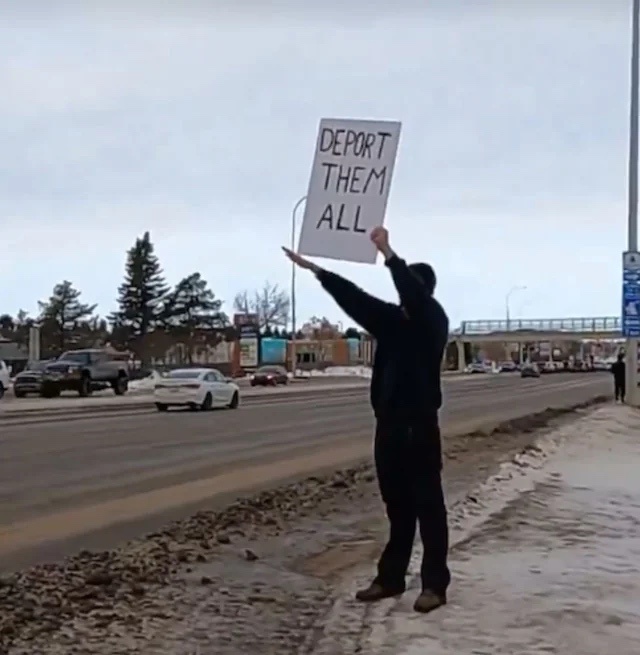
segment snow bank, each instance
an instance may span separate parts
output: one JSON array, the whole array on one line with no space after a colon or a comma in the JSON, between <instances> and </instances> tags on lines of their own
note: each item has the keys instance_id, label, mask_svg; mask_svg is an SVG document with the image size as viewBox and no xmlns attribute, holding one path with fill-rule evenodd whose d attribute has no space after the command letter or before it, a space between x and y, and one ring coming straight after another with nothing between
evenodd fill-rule
<instances>
[{"instance_id":1,"label":"snow bank","mask_svg":"<svg viewBox=\"0 0 640 655\"><path fill-rule=\"evenodd\" d=\"M371 368L366 366L333 366L320 370L304 370L298 369L294 376L290 371L288 374L289 378L334 377L356 377L371 378ZM253 375L249 373L242 379L250 379Z\"/></svg>"},{"instance_id":2,"label":"snow bank","mask_svg":"<svg viewBox=\"0 0 640 655\"><path fill-rule=\"evenodd\" d=\"M457 498L449 504L450 540L452 548L470 538L486 523L523 495L532 490L550 475L549 465L560 455L570 457L587 449L612 448L625 436L637 434L640 429L640 419L632 408L610 405L599 409L588 415L550 430L543 430L534 445L508 461L502 463L499 470L471 493ZM367 566L356 579L350 580L338 593L339 598L327 615L313 655L329 655L336 652L353 652L357 645L362 655L389 654L417 655L428 652L442 654L456 651L435 650L433 640L428 640L428 646L419 640L426 637L424 617L410 610L413 594L371 606L364 606L353 599L355 590L369 583L371 566ZM418 546L411 557L409 589L420 589L419 572L422 553ZM405 644L409 649L399 651L398 644Z\"/></svg>"},{"instance_id":3,"label":"snow bank","mask_svg":"<svg viewBox=\"0 0 640 655\"><path fill-rule=\"evenodd\" d=\"M372 373L371 368L364 366L331 366L321 371L319 370L313 370L305 372L299 371L298 373L302 375L306 374L310 377L357 377L370 378Z\"/></svg>"},{"instance_id":4,"label":"snow bank","mask_svg":"<svg viewBox=\"0 0 640 655\"><path fill-rule=\"evenodd\" d=\"M145 393L145 392L149 393L153 391L155 384L163 378L156 370L152 370L150 374L142 379L130 381L129 384L129 392Z\"/></svg>"}]
</instances>

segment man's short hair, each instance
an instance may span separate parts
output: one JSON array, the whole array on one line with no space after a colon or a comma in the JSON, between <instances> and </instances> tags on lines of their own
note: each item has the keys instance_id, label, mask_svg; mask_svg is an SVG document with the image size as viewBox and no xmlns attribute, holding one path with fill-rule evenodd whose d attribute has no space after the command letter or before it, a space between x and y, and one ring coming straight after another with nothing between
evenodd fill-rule
<instances>
[{"instance_id":1,"label":"man's short hair","mask_svg":"<svg viewBox=\"0 0 640 655\"><path fill-rule=\"evenodd\" d=\"M408 265L410 270L423 284L428 294L431 295L434 293L437 281L435 272L431 265L424 263L416 263Z\"/></svg>"}]
</instances>

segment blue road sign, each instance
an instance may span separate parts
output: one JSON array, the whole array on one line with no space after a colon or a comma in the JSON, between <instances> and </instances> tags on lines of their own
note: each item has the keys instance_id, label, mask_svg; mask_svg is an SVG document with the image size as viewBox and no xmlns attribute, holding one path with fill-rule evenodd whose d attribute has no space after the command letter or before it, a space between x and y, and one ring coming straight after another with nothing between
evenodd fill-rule
<instances>
[{"instance_id":1,"label":"blue road sign","mask_svg":"<svg viewBox=\"0 0 640 655\"><path fill-rule=\"evenodd\" d=\"M622 303L622 328L623 336L633 338L640 337L640 253L636 252L624 252L623 257Z\"/></svg>"}]
</instances>

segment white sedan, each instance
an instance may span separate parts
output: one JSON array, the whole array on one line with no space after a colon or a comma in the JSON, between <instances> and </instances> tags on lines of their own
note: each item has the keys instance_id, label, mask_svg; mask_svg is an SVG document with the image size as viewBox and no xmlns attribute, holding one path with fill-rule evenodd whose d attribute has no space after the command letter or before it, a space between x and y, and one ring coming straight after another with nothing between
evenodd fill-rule
<instances>
[{"instance_id":1,"label":"white sedan","mask_svg":"<svg viewBox=\"0 0 640 655\"><path fill-rule=\"evenodd\" d=\"M188 407L193 410L207 410L224 407L234 409L239 406L240 398L239 386L230 379L223 376L221 372L216 369L206 368L173 369L168 375L157 382L154 387L154 400L158 411L165 411L170 407Z\"/></svg>"}]
</instances>

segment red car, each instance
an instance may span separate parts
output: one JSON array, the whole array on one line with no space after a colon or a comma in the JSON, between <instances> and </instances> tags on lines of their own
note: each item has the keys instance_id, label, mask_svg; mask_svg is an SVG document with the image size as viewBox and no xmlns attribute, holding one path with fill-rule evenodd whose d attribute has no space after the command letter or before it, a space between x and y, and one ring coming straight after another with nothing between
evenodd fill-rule
<instances>
[{"instance_id":1,"label":"red car","mask_svg":"<svg viewBox=\"0 0 640 655\"><path fill-rule=\"evenodd\" d=\"M264 366L257 369L251 379L251 386L268 386L287 385L289 380L288 374L285 368L281 366Z\"/></svg>"}]
</instances>

